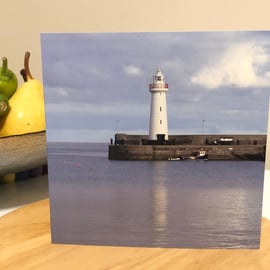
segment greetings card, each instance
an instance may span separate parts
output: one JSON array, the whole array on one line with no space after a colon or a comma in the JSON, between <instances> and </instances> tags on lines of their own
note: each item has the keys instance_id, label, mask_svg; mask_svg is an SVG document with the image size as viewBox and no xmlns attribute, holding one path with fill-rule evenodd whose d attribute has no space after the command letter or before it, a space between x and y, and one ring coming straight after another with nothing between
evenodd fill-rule
<instances>
[{"instance_id":1,"label":"greetings card","mask_svg":"<svg viewBox=\"0 0 270 270\"><path fill-rule=\"evenodd\" d=\"M268 100L270 82L269 71L269 49L270 41L268 32L230 32L76 33L43 33L41 37L47 132L47 140L52 243L152 247L195 248L259 248L262 210L262 203Z\"/></svg>"}]
</instances>

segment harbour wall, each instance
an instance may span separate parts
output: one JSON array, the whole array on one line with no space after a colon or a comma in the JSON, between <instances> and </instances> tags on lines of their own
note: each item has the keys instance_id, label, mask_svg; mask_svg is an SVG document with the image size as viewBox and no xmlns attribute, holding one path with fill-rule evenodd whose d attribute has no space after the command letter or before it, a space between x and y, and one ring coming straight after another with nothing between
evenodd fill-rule
<instances>
[{"instance_id":1,"label":"harbour wall","mask_svg":"<svg viewBox=\"0 0 270 270\"><path fill-rule=\"evenodd\" d=\"M116 134L114 144L109 145L108 158L112 160L166 160L181 157L185 158L202 149L206 151L208 155L208 160L264 160L265 156L266 142L266 135L230 135L226 134L210 135L170 135L168 141L154 142L148 141L148 135L138 135Z\"/></svg>"}]
</instances>

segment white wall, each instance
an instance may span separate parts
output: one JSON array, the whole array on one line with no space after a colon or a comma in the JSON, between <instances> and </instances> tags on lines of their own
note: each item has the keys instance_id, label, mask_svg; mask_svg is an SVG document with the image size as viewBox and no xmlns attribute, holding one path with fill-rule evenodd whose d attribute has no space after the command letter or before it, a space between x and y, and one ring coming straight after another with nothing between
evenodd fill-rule
<instances>
[{"instance_id":1,"label":"white wall","mask_svg":"<svg viewBox=\"0 0 270 270\"><path fill-rule=\"evenodd\" d=\"M192 0L138 0L134 1L118 0L111 1L105 0L79 0L75 1L57 0L48 0L44 1L36 0L26 0L22 1L14 0L10 0L1 2L1 26L0 30L1 36L0 53L0 57L4 56L8 57L11 69L18 74L23 64L24 51L28 50L32 53L31 60L31 67L33 75L37 78L42 79L40 40L40 32L87 32L130 31L173 31L216 30L256 30L270 30L270 21L269 10L270 4L268 0L247 1L243 0L227 0L222 2L213 0L206 0L202 1Z\"/></svg>"}]
</instances>

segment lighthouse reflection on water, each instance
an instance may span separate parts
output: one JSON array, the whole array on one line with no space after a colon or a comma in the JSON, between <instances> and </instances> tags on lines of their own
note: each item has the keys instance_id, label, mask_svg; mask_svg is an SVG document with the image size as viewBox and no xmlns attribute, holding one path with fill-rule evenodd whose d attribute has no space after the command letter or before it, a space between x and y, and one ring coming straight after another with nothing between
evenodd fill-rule
<instances>
[{"instance_id":1,"label":"lighthouse reflection on water","mask_svg":"<svg viewBox=\"0 0 270 270\"><path fill-rule=\"evenodd\" d=\"M166 179L167 163L165 162L155 162L152 167L153 171L152 170L153 176L152 181L153 185L152 190L152 221L153 231L152 229L153 235L153 246L160 246L167 242L168 232L168 218L167 214L168 210L168 192L166 183Z\"/></svg>"}]
</instances>

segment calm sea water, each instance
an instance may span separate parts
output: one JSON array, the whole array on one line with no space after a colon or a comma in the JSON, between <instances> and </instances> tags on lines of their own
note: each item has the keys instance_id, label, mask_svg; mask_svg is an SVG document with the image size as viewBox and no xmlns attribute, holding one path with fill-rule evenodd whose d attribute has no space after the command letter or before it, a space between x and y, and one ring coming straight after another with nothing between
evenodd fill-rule
<instances>
[{"instance_id":1,"label":"calm sea water","mask_svg":"<svg viewBox=\"0 0 270 270\"><path fill-rule=\"evenodd\" d=\"M107 157L108 145L102 144L61 143L48 143L49 187L51 207L52 241L58 243L128 246L193 248L259 248L260 240L262 197L264 167L264 162L242 161L110 161Z\"/></svg>"}]
</instances>

